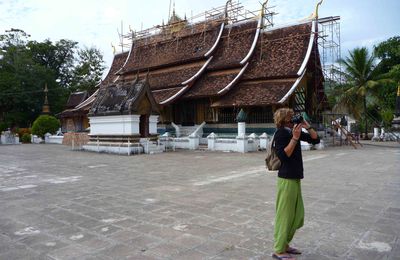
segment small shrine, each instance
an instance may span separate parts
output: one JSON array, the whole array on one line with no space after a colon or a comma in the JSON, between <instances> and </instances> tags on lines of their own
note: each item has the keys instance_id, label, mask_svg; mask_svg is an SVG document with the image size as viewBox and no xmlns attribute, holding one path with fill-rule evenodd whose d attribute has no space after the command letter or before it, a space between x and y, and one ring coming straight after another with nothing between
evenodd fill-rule
<instances>
[{"instance_id":1,"label":"small shrine","mask_svg":"<svg viewBox=\"0 0 400 260\"><path fill-rule=\"evenodd\" d=\"M88 114L90 125L89 144L82 147L86 150L128 154L133 153L147 152L140 143L152 141L156 141L158 137L157 130L157 126L159 114L159 109L150 89L147 76L144 80L138 77L133 81L128 81L120 80L104 88L99 89L98 97L93 103Z\"/></svg>"}]
</instances>

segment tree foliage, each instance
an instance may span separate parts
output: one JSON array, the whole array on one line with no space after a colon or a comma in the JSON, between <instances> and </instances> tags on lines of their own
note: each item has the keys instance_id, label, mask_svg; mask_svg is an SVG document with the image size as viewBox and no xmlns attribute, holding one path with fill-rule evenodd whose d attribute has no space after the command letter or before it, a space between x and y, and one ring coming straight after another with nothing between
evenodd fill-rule
<instances>
[{"instance_id":1,"label":"tree foliage","mask_svg":"<svg viewBox=\"0 0 400 260\"><path fill-rule=\"evenodd\" d=\"M336 111L350 113L362 124L361 128L365 133L369 130L367 125L381 125L390 126L394 113L397 88L400 84L400 37L393 37L374 47L374 52L370 53L367 48L356 48L349 52L348 56L340 61L343 68L344 83L340 84L333 84L327 93L329 102Z\"/></svg>"},{"instance_id":2,"label":"tree foliage","mask_svg":"<svg viewBox=\"0 0 400 260\"><path fill-rule=\"evenodd\" d=\"M349 52L349 56L339 61L342 65L344 70L345 83L341 87L341 92L336 101L335 109L340 110L346 109L349 112L354 115L356 119L360 120L362 114L365 125L365 135L368 129L367 122L367 107L371 100L379 84L379 81L374 80L375 56L369 53L368 49L364 47L365 48L356 48Z\"/></svg>"},{"instance_id":3,"label":"tree foliage","mask_svg":"<svg viewBox=\"0 0 400 260\"><path fill-rule=\"evenodd\" d=\"M40 115L34 122L32 128L32 134L34 134L38 136L43 138L46 133L48 133L55 134L59 128L60 127L60 123L58 119L52 116L46 115Z\"/></svg>"},{"instance_id":4,"label":"tree foliage","mask_svg":"<svg viewBox=\"0 0 400 260\"><path fill-rule=\"evenodd\" d=\"M65 39L54 42L47 40L41 42L30 40L30 35L19 29L11 29L0 35L0 122L5 122L9 127L16 126L27 127L40 115L44 99L43 89L46 83L48 87L48 98L52 114L56 114L62 111L70 93L77 90L93 90L100 80L104 69L102 56L99 50L92 48L79 49L77 42Z\"/></svg>"},{"instance_id":5,"label":"tree foliage","mask_svg":"<svg viewBox=\"0 0 400 260\"><path fill-rule=\"evenodd\" d=\"M95 86L101 81L101 75L105 68L103 58L103 56L99 50L94 48L89 48L85 47L85 48L78 51L79 61L76 67L74 72L72 84L74 89L82 91L85 90L89 93L95 92L94 91Z\"/></svg>"}]
</instances>

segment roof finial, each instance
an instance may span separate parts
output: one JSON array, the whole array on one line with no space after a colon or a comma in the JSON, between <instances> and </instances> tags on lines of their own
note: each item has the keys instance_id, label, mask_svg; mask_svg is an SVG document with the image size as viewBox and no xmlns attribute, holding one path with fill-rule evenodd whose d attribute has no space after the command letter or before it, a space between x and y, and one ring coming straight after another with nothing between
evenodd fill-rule
<instances>
[{"instance_id":1,"label":"roof finial","mask_svg":"<svg viewBox=\"0 0 400 260\"><path fill-rule=\"evenodd\" d=\"M232 0L227 0L225 7L225 9L224 18L227 19L228 17L228 4L232 5Z\"/></svg>"},{"instance_id":2,"label":"roof finial","mask_svg":"<svg viewBox=\"0 0 400 260\"><path fill-rule=\"evenodd\" d=\"M264 26L264 19L265 11L268 1L269 0L266 0L262 5L260 16L261 16L261 23L260 27L263 28Z\"/></svg>"},{"instance_id":3,"label":"roof finial","mask_svg":"<svg viewBox=\"0 0 400 260\"><path fill-rule=\"evenodd\" d=\"M116 51L116 49L112 42L111 41L111 46L113 50L113 54L115 55Z\"/></svg>"},{"instance_id":4,"label":"roof finial","mask_svg":"<svg viewBox=\"0 0 400 260\"><path fill-rule=\"evenodd\" d=\"M317 19L318 19L318 14L319 6L322 4L323 0L320 0L316 6L315 11L314 18Z\"/></svg>"}]
</instances>

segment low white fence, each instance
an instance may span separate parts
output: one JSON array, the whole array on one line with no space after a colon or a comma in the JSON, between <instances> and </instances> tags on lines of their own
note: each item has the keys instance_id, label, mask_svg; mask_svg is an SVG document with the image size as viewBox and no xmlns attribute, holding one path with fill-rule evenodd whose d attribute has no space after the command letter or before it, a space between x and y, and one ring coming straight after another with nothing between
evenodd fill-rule
<instances>
[{"instance_id":1,"label":"low white fence","mask_svg":"<svg viewBox=\"0 0 400 260\"><path fill-rule=\"evenodd\" d=\"M45 143L48 144L62 144L63 140L63 136L55 135L51 135L50 133L46 133L48 134L45 134Z\"/></svg>"}]
</instances>

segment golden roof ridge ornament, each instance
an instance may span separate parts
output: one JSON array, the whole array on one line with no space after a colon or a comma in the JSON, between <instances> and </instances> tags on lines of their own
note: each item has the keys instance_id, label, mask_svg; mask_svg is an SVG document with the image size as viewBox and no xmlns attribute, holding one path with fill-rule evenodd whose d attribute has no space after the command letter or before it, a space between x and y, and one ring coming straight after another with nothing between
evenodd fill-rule
<instances>
[{"instance_id":1,"label":"golden roof ridge ornament","mask_svg":"<svg viewBox=\"0 0 400 260\"><path fill-rule=\"evenodd\" d=\"M228 17L228 4L232 5L232 0L228 0L226 3L225 7L224 18L225 19L229 18Z\"/></svg>"},{"instance_id":2,"label":"golden roof ridge ornament","mask_svg":"<svg viewBox=\"0 0 400 260\"><path fill-rule=\"evenodd\" d=\"M113 50L113 55L117 54L116 53L116 49L112 42L111 41L111 46Z\"/></svg>"},{"instance_id":3,"label":"golden roof ridge ornament","mask_svg":"<svg viewBox=\"0 0 400 260\"><path fill-rule=\"evenodd\" d=\"M318 16L319 6L322 4L323 0L320 0L317 4L315 10L314 17L312 18L318 19Z\"/></svg>"},{"instance_id":4,"label":"golden roof ridge ornament","mask_svg":"<svg viewBox=\"0 0 400 260\"><path fill-rule=\"evenodd\" d=\"M264 19L265 11L268 1L269 0L266 0L262 5L260 14L261 18L261 22L260 27L261 29L264 28Z\"/></svg>"}]
</instances>

